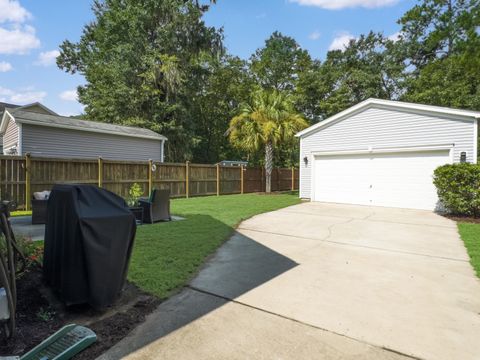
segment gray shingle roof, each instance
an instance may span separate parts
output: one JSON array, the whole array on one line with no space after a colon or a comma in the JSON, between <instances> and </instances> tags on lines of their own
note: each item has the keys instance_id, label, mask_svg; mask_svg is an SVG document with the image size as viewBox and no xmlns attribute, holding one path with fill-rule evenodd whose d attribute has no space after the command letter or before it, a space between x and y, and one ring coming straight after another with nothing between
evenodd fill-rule
<instances>
[{"instance_id":1,"label":"gray shingle roof","mask_svg":"<svg viewBox=\"0 0 480 360\"><path fill-rule=\"evenodd\" d=\"M84 120L67 117L50 115L19 110L12 110L12 114L18 122L45 126L69 128L77 130L100 132L118 135L131 136L136 137L166 140L166 137L148 129L97 122L88 120Z\"/></svg>"},{"instance_id":2,"label":"gray shingle roof","mask_svg":"<svg viewBox=\"0 0 480 360\"><path fill-rule=\"evenodd\" d=\"M10 103L0 102L0 113L1 115L6 108L11 109L17 108L20 107L19 105L11 104Z\"/></svg>"}]
</instances>

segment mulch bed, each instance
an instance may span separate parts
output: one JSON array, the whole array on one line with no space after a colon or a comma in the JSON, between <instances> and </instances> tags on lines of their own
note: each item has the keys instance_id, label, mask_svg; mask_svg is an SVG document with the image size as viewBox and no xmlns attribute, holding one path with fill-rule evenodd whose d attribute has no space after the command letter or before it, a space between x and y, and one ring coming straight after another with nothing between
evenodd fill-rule
<instances>
[{"instance_id":1,"label":"mulch bed","mask_svg":"<svg viewBox=\"0 0 480 360\"><path fill-rule=\"evenodd\" d=\"M480 224L480 218L476 218L464 216L459 216L451 215L445 214L447 215L443 215L446 217L457 222L469 223L473 223Z\"/></svg>"},{"instance_id":2,"label":"mulch bed","mask_svg":"<svg viewBox=\"0 0 480 360\"><path fill-rule=\"evenodd\" d=\"M109 308L104 311L97 311L87 306L65 307L43 282L41 270L38 266L33 266L17 280L17 333L13 339L6 340L1 333L0 348L0 356L15 355L22 355L38 344L63 326L69 324L74 323L87 326L97 334L97 342L76 356L74 360L82 360L93 359L103 353L123 338L139 324L145 320L146 315L150 314L161 302L155 297L145 293L132 284L127 283L124 291L113 307Z\"/></svg>"}]
</instances>

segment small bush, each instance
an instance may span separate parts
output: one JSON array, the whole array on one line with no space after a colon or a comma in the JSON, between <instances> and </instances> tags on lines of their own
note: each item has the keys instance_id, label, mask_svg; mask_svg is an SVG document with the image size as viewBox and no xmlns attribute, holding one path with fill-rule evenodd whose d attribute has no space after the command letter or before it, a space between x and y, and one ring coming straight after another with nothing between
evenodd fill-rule
<instances>
[{"instance_id":1,"label":"small bush","mask_svg":"<svg viewBox=\"0 0 480 360\"><path fill-rule=\"evenodd\" d=\"M126 200L128 205L129 206L134 207L132 206L137 206L138 202L138 199L143 195L143 191L142 187L137 183L135 183L130 187L129 192L129 194Z\"/></svg>"},{"instance_id":2,"label":"small bush","mask_svg":"<svg viewBox=\"0 0 480 360\"><path fill-rule=\"evenodd\" d=\"M437 189L438 195L445 208L454 214L467 216L480 217L480 164L475 164L464 163L460 164L452 164L444 165L436 169L434 173L434 183Z\"/></svg>"}]
</instances>

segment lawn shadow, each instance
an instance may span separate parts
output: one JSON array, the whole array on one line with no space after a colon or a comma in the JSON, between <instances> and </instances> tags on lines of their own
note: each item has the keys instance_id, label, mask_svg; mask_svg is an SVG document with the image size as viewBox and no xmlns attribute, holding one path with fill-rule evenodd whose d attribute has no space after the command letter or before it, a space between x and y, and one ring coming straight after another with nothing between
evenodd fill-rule
<instances>
[{"instance_id":1,"label":"lawn shadow","mask_svg":"<svg viewBox=\"0 0 480 360\"><path fill-rule=\"evenodd\" d=\"M140 325L130 334L98 359L104 360L119 359L138 350L187 325L215 310L232 300L286 272L297 266L296 262L235 231L231 238L221 246L184 290L161 304L156 311L149 315L144 323ZM228 226L208 216L207 222L217 222L216 226ZM192 215L206 217L205 215Z\"/></svg>"}]
</instances>

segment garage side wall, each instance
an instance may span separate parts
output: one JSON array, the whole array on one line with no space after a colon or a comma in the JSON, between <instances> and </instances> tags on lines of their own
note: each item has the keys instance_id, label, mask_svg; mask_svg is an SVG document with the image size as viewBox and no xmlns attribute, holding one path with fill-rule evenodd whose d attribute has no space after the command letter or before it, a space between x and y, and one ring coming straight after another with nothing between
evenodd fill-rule
<instances>
[{"instance_id":1,"label":"garage side wall","mask_svg":"<svg viewBox=\"0 0 480 360\"><path fill-rule=\"evenodd\" d=\"M453 152L453 162L459 162L461 152L467 152L467 162L474 162L474 120L456 120L441 116L427 115L410 112L377 108L369 108L303 137L300 141L300 198L311 198L311 178L312 160L311 153L321 151L342 151L367 150L370 146L374 149L380 148L410 147L446 144L455 144ZM304 157L308 157L308 165L304 161Z\"/></svg>"},{"instance_id":2,"label":"garage side wall","mask_svg":"<svg viewBox=\"0 0 480 360\"><path fill-rule=\"evenodd\" d=\"M76 130L42 126L23 124L22 129L22 150L23 154L29 152L34 156L45 157L82 158L96 158L100 156L105 159L118 160L145 161L151 159L155 161L161 161L161 140L147 139Z\"/></svg>"}]
</instances>

